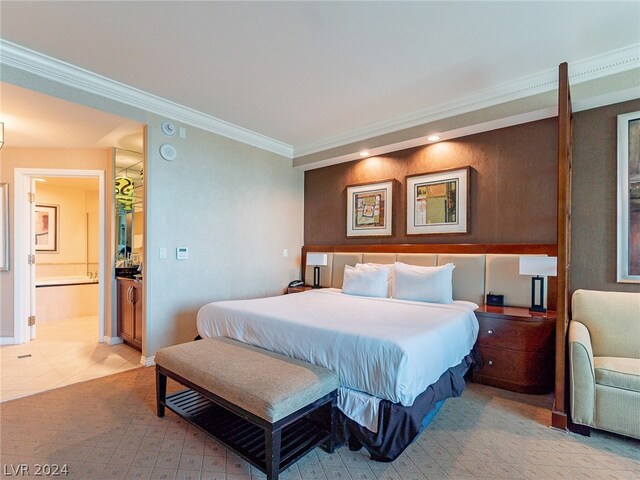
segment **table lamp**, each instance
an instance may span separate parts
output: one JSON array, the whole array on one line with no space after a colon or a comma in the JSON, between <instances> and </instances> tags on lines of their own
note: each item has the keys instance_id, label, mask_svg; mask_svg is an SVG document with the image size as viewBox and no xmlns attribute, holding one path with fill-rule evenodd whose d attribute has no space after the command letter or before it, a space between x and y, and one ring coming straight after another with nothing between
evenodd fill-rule
<instances>
[{"instance_id":1,"label":"table lamp","mask_svg":"<svg viewBox=\"0 0 640 480\"><path fill-rule=\"evenodd\" d=\"M530 310L536 312L546 312L544 305L544 276L557 276L557 258L545 256L520 256L519 263L519 275L532 275L531 307ZM536 287L539 294L536 297Z\"/></svg>"},{"instance_id":2,"label":"table lamp","mask_svg":"<svg viewBox=\"0 0 640 480\"><path fill-rule=\"evenodd\" d=\"M327 266L327 261L328 255L325 253L307 253L307 265L311 265L314 266L314 279L313 288L320 288L320 266Z\"/></svg>"}]
</instances>

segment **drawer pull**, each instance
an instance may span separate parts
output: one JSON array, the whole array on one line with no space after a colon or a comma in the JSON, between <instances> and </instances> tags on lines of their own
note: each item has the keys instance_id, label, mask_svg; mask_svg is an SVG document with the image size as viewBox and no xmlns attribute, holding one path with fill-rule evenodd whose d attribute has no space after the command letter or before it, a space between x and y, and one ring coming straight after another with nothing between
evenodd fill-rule
<instances>
[{"instance_id":1,"label":"drawer pull","mask_svg":"<svg viewBox=\"0 0 640 480\"><path fill-rule=\"evenodd\" d=\"M491 365L489 366L493 365L493 361L491 360L489 360L488 363L488 365Z\"/></svg>"},{"instance_id":2,"label":"drawer pull","mask_svg":"<svg viewBox=\"0 0 640 480\"><path fill-rule=\"evenodd\" d=\"M487 333L490 335L491 335L495 332L491 329L489 329Z\"/></svg>"}]
</instances>

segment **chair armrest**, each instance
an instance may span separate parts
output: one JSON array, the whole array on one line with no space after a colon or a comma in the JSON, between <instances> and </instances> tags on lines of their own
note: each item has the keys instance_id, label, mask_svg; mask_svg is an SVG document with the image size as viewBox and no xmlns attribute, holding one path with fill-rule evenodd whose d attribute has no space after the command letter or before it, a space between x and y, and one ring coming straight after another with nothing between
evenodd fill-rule
<instances>
[{"instance_id":1,"label":"chair armrest","mask_svg":"<svg viewBox=\"0 0 640 480\"><path fill-rule=\"evenodd\" d=\"M569 334L570 386L571 394L570 398L572 419L574 423L591 426L595 426L595 376L593 355L590 334L585 325L573 319L569 325Z\"/></svg>"}]
</instances>

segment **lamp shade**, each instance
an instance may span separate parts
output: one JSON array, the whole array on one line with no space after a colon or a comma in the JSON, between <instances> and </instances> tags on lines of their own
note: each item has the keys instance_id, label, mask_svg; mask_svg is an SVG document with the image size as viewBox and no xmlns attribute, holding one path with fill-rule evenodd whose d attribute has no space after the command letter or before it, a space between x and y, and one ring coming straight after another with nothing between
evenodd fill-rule
<instances>
[{"instance_id":1,"label":"lamp shade","mask_svg":"<svg viewBox=\"0 0 640 480\"><path fill-rule=\"evenodd\" d=\"M520 256L519 263L519 275L546 276L557 276L557 257L539 256Z\"/></svg>"},{"instance_id":2,"label":"lamp shade","mask_svg":"<svg viewBox=\"0 0 640 480\"><path fill-rule=\"evenodd\" d=\"M327 264L328 255L325 253L308 253L307 256L307 265L320 266L326 266Z\"/></svg>"}]
</instances>

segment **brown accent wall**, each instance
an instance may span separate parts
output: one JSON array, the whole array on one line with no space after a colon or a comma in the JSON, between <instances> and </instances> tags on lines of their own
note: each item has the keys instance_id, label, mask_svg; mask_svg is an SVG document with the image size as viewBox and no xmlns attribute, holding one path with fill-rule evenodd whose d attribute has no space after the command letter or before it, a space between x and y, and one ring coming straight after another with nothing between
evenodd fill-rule
<instances>
[{"instance_id":1,"label":"brown accent wall","mask_svg":"<svg viewBox=\"0 0 640 480\"><path fill-rule=\"evenodd\" d=\"M581 288L590 289L640 292L640 284L620 283L616 282L617 254L617 115L640 110L640 99L576 113L574 117L573 142L572 227L572 242L571 291Z\"/></svg>"},{"instance_id":2,"label":"brown accent wall","mask_svg":"<svg viewBox=\"0 0 640 480\"><path fill-rule=\"evenodd\" d=\"M399 243L556 243L556 208L557 120L553 118L392 153L385 155L308 171L305 175L305 206L304 245ZM405 176L467 166L471 166L470 189L470 233L466 235L406 235L406 203ZM395 179L393 207L394 236L390 237L355 239L346 237L346 186L391 178Z\"/></svg>"}]
</instances>

